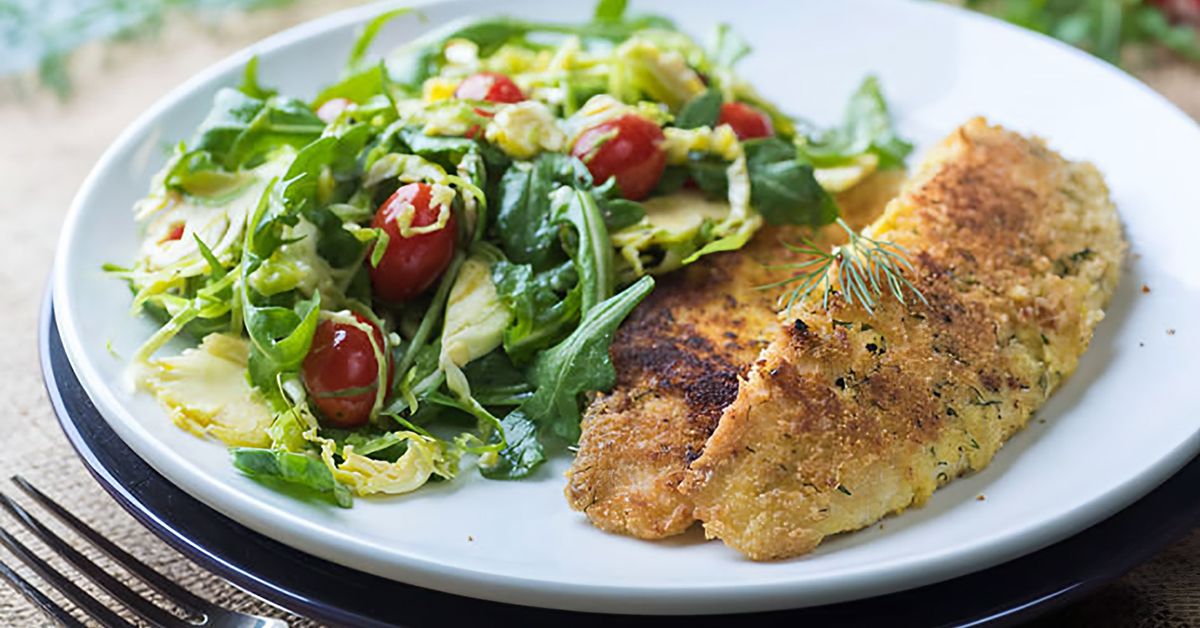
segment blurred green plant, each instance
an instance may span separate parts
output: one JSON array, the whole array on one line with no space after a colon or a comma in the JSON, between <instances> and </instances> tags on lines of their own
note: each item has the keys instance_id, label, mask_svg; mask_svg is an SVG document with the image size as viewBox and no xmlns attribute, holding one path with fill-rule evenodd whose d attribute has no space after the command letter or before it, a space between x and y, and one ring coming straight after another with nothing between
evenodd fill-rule
<instances>
[{"instance_id":1,"label":"blurred green plant","mask_svg":"<svg viewBox=\"0 0 1200 628\"><path fill-rule=\"evenodd\" d=\"M95 40L122 40L155 34L172 12L212 13L231 10L242 11L287 4L293 0L0 0L0 77L34 71L42 84L64 98L70 93L69 55L80 46ZM948 0L1068 42L1111 62L1119 63L1122 50L1129 44L1161 45L1194 62L1200 62L1200 0Z\"/></svg>"},{"instance_id":2,"label":"blurred green plant","mask_svg":"<svg viewBox=\"0 0 1200 628\"><path fill-rule=\"evenodd\" d=\"M1115 64L1120 62L1122 50L1131 44L1160 45L1193 62L1200 62L1200 0L965 0L965 6L1000 18L1015 24L1062 40Z\"/></svg>"},{"instance_id":3,"label":"blurred green plant","mask_svg":"<svg viewBox=\"0 0 1200 628\"><path fill-rule=\"evenodd\" d=\"M34 71L42 84L64 98L69 94L71 84L67 61L71 53L84 44L96 40L125 40L153 34L159 30L168 16L174 12L212 12L230 10L247 10L286 4L292 0L0 0L0 77Z\"/></svg>"}]
</instances>

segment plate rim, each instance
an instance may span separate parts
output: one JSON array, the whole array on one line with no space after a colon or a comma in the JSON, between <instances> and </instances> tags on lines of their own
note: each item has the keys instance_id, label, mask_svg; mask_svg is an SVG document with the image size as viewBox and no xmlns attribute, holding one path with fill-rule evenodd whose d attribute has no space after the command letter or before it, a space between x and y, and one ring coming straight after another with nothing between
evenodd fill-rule
<instances>
[{"instance_id":1,"label":"plate rim","mask_svg":"<svg viewBox=\"0 0 1200 628\"><path fill-rule=\"evenodd\" d=\"M75 240L80 215L111 165L162 113L229 71L245 64L255 53L290 46L329 31L364 22L389 8L401 6L418 8L464 0L388 0L343 10L303 23L256 42L211 65L174 88L134 120L104 152L79 189L64 220L53 270L54 304L66 353L86 392L113 431L158 472L207 505L259 533L281 535L290 546L299 547L328 534L314 524L255 501L249 494L234 490L170 455L170 450L145 431L102 383L95 365L87 358L75 326L75 311L67 285L72 249L65 245ZM795 581L743 584L638 587L556 582L524 576L498 575L489 571L446 566L420 556L403 555L401 560L382 560L360 553L352 567L374 572L402 582L419 582L442 591L556 608L593 610L618 600L635 612L676 612L693 608L697 613L719 607L735 610L763 610L790 606L798 593ZM807 584L806 599L832 602L920 586L984 568L1033 552L1103 519L1139 499L1180 469L1200 447L1199 429L1148 468L1067 514L1033 529L1009 529L975 551L956 554L950 550L842 571L835 584ZM910 5L910 9L955 13L957 19L982 21L1050 45L1082 62L1102 68L1109 76L1146 95L1198 130L1200 126L1165 98L1135 78L1105 62L1048 37L953 6L912 1L860 0ZM303 550L341 564L348 564L331 544L314 549L311 545ZM348 537L339 539L339 545L360 543ZM920 570L915 578L907 569ZM295 527L281 529L283 522Z\"/></svg>"}]
</instances>

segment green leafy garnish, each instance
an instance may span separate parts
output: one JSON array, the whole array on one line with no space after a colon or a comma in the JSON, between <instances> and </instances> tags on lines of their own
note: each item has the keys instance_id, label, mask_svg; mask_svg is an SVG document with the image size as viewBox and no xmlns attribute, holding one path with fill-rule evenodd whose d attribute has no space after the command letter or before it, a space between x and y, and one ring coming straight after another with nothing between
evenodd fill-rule
<instances>
[{"instance_id":1,"label":"green leafy garnish","mask_svg":"<svg viewBox=\"0 0 1200 628\"><path fill-rule=\"evenodd\" d=\"M858 155L868 153L878 157L880 168L900 167L912 149L912 145L899 137L893 126L890 114L876 77L871 76L866 78L848 102L842 125L825 131L816 132L800 143L800 153L811 163L819 167L843 165Z\"/></svg>"},{"instance_id":2,"label":"green leafy garnish","mask_svg":"<svg viewBox=\"0 0 1200 628\"><path fill-rule=\"evenodd\" d=\"M718 119L723 101L723 97L720 91L709 89L688 101L680 111L675 120L675 126L679 128L688 129L715 125Z\"/></svg>"},{"instance_id":3,"label":"green leafy garnish","mask_svg":"<svg viewBox=\"0 0 1200 628\"><path fill-rule=\"evenodd\" d=\"M645 276L621 292L599 303L591 310L585 313L578 327L562 342L539 354L530 372L530 380L535 389L534 395L521 406L521 410L541 427L570 442L578 441L580 416L579 395L589 391L610 389L615 381L616 373L608 355L608 350L617 327L632 310L654 287L653 277Z\"/></svg>"},{"instance_id":4,"label":"green leafy garnish","mask_svg":"<svg viewBox=\"0 0 1200 628\"><path fill-rule=\"evenodd\" d=\"M274 480L309 489L328 496L340 507L347 508L352 507L353 497L349 488L335 480L327 466L318 457L278 450L251 448L235 448L230 450L234 466L247 475L259 480Z\"/></svg>"},{"instance_id":5,"label":"green leafy garnish","mask_svg":"<svg viewBox=\"0 0 1200 628\"><path fill-rule=\"evenodd\" d=\"M906 256L905 248L891 242L877 240L864 236L850 228L843 220L837 218L837 223L847 235L849 241L830 250L819 249L811 240L805 240L802 246L786 245L795 252L811 256L807 261L774 267L799 271L794 277L759 287L765 289L787 286L794 286L781 300L782 309L786 311L796 304L804 301L815 291L821 291L821 307L827 310L831 293L840 293L849 304L858 303L871 316L884 294L889 294L902 304L907 303L904 291L910 292L923 302L928 303L924 296L904 274L914 270Z\"/></svg>"},{"instance_id":6,"label":"green leafy garnish","mask_svg":"<svg viewBox=\"0 0 1200 628\"><path fill-rule=\"evenodd\" d=\"M832 198L817 182L811 165L800 162L794 147L776 137L745 141L744 145L751 188L751 199L756 209L772 224L823 225L832 221L838 216L838 209Z\"/></svg>"},{"instance_id":7,"label":"green leafy garnish","mask_svg":"<svg viewBox=\"0 0 1200 628\"><path fill-rule=\"evenodd\" d=\"M219 91L212 109L189 144L193 149L209 152L214 161L231 170L244 166L282 146L302 147L320 136L326 125L305 105L297 99L271 97L266 100L250 96L239 90L225 88Z\"/></svg>"}]
</instances>

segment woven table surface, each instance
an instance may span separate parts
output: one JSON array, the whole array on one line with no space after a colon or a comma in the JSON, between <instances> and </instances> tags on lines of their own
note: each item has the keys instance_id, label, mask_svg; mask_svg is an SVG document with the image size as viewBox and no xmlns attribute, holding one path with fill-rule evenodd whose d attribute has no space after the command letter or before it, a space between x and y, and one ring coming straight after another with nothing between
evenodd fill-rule
<instances>
[{"instance_id":1,"label":"woven table surface","mask_svg":"<svg viewBox=\"0 0 1200 628\"><path fill-rule=\"evenodd\" d=\"M88 48L71 61L76 79L72 96L63 103L44 93L0 84L0 231L6 243L0 247L0 284L10 302L0 313L0 368L0 479L18 472L63 502L113 540L196 593L233 609L288 618L295 625L312 625L308 621L288 615L232 587L179 555L128 516L87 473L60 431L43 388L37 352L37 318L61 223L74 193L96 160L123 128L161 96L208 65L269 34L357 2L304 0L279 8L204 20L175 15L156 36L143 40ZM1049 626L1200 626L1200 529L1093 596L1037 622ZM1131 62L1134 73L1200 120L1200 70L1164 55L1150 53ZM0 583L0 626L45 626L49 622L12 590ZM11 519L0 515L0 522L8 529L18 528ZM0 560L15 565L13 557L0 549Z\"/></svg>"}]
</instances>

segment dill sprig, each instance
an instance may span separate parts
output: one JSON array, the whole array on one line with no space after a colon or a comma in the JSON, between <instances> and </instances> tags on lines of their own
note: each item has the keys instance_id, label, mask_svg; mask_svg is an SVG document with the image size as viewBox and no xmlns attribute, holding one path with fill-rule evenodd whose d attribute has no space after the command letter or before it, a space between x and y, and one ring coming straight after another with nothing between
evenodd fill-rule
<instances>
[{"instance_id":1,"label":"dill sprig","mask_svg":"<svg viewBox=\"0 0 1200 628\"><path fill-rule=\"evenodd\" d=\"M790 310L797 302L805 300L815 289L823 290L822 307L827 310L831 292L841 292L849 304L858 303L872 316L880 300L888 292L902 304L906 304L905 289L927 304L926 298L904 274L916 272L906 257L906 248L892 242L872 239L855 231L840 218L835 221L847 233L848 241L827 251L820 248L810 239L804 238L802 246L782 242L790 251L813 256L804 262L771 266L773 268L798 271L792 277L765 285L759 289L793 286L792 290L780 298L783 310Z\"/></svg>"}]
</instances>

